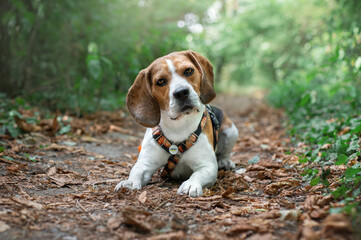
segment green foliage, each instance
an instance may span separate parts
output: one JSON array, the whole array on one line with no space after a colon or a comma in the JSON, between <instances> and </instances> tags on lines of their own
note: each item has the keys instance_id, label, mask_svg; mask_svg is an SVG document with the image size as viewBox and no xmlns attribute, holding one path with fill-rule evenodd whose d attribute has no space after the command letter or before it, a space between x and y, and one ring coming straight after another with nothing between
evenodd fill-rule
<instances>
[{"instance_id":1,"label":"green foliage","mask_svg":"<svg viewBox=\"0 0 361 240\"><path fill-rule=\"evenodd\" d=\"M40 117L45 118L51 119L54 117L46 110L40 111L26 103L26 102L23 98L17 97L16 99L12 100L5 98L5 95L0 95L0 135L9 134L12 138L16 138L25 133L19 127L16 122L16 118L24 121L29 124L39 124ZM58 135L62 135L67 133L71 130L71 126L68 121L63 121L61 117L57 118L60 128L56 134ZM31 116L25 116L20 112L27 111L32 113ZM0 152L4 151L4 146L0 140ZM45 116L39 116L43 114Z\"/></svg>"},{"instance_id":2,"label":"green foliage","mask_svg":"<svg viewBox=\"0 0 361 240\"><path fill-rule=\"evenodd\" d=\"M32 156L27 153L25 153L25 156L28 160L32 162L36 162L36 156Z\"/></svg>"},{"instance_id":3,"label":"green foliage","mask_svg":"<svg viewBox=\"0 0 361 240\"><path fill-rule=\"evenodd\" d=\"M190 31L187 25L181 28L177 26L178 21L184 19L186 14L191 13L200 19L204 14L208 4L212 0L199 2L190 0L180 2L175 0L166 1L160 0L140 1L118 0L96 0L82 1L64 0L60 1L48 0L27 1L19 0L3 0L0 4L0 31L1 35L0 68L7 71L0 71L0 78L3 82L0 87L0 92L5 92L11 97L21 95L32 104L47 106L54 110L58 109L72 110L79 114L100 108L110 110L123 106L126 92L140 70L145 67L156 58L174 51L188 48L186 38Z\"/></svg>"},{"instance_id":4,"label":"green foliage","mask_svg":"<svg viewBox=\"0 0 361 240\"><path fill-rule=\"evenodd\" d=\"M339 177L339 185L335 191L328 190L335 198L346 205L341 210L354 214L361 213L361 206L359 197L361 190L361 166L360 162L361 124L361 53L360 44L361 40L360 17L361 3L357 1L348 1L338 0L327 6L325 1L313 1L313 3L323 7L323 14L328 13L328 15L308 20L314 23L320 21L320 27L303 29L303 35L313 35L303 44L296 44L295 48L302 49L303 54L299 56L299 61L288 74L283 74L272 87L267 99L276 106L285 108L289 118L289 132L293 135L295 140L303 141L309 146L304 155L300 159L300 163L308 163L303 175L305 180L309 181L311 186L322 184L327 187L330 185L328 180L333 165L339 166L344 165L346 169Z\"/></svg>"},{"instance_id":5,"label":"green foliage","mask_svg":"<svg viewBox=\"0 0 361 240\"><path fill-rule=\"evenodd\" d=\"M14 138L18 137L21 133L21 131L16 124L15 120L15 116L23 120L23 116L19 113L17 109L20 107L27 109L29 107L26 105L24 100L20 98L17 98L13 101L6 100L4 95L0 97L0 135L4 135L4 134L8 133ZM33 121L33 119L25 119L28 121Z\"/></svg>"}]
</instances>

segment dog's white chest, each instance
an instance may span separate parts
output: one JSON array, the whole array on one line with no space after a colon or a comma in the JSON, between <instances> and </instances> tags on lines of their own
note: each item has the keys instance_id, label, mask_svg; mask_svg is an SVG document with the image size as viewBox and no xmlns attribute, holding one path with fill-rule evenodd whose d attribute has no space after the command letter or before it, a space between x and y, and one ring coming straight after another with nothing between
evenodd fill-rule
<instances>
[{"instance_id":1,"label":"dog's white chest","mask_svg":"<svg viewBox=\"0 0 361 240\"><path fill-rule=\"evenodd\" d=\"M173 178L185 179L189 178L194 171L194 169L200 168L201 166L205 166L207 163L216 162L216 158L213 150L211 144L210 144L206 135L202 133L199 137L197 143L195 144L183 154L175 168L171 176Z\"/></svg>"}]
</instances>

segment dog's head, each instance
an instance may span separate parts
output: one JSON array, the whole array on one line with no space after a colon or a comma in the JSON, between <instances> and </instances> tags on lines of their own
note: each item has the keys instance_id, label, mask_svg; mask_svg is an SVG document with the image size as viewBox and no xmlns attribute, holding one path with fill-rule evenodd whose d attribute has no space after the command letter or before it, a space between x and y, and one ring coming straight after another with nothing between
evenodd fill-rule
<instances>
[{"instance_id":1,"label":"dog's head","mask_svg":"<svg viewBox=\"0 0 361 240\"><path fill-rule=\"evenodd\" d=\"M199 111L201 104L206 104L215 98L213 68L209 61L203 56L193 51L189 50L187 51L175 52L157 59L148 67L140 72L128 92L126 100L128 109L138 124L148 127L154 127L160 122L161 111L165 111L171 120L177 120L186 115L193 114Z\"/></svg>"}]
</instances>

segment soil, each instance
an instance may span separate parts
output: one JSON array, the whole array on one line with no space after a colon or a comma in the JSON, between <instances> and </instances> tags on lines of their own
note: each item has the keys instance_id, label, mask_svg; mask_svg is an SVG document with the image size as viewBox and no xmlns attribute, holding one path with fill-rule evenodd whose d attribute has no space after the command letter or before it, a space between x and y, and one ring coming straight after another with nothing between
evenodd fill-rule
<instances>
[{"instance_id":1,"label":"soil","mask_svg":"<svg viewBox=\"0 0 361 240\"><path fill-rule=\"evenodd\" d=\"M158 174L154 175L150 183L138 192L125 189L117 193L112 190L120 180L126 179L137 158L138 150L145 129L135 124L131 117L123 110L111 113L101 112L81 118L70 117L71 132L65 135L51 136L52 129L30 132L17 139L13 139L6 135L0 137L0 141L7 147L0 155L0 239L194 239L353 239L353 231L350 220L342 214L329 214L329 209L336 206L331 196L323 195L322 186L311 187L301 176L304 166L298 163L297 152L302 151L302 143L293 148L283 126L284 115L282 110L273 109L260 99L245 97L220 95L214 103L226 111L239 130L239 138L231 156L236 166L236 171L219 170L217 183L212 187L204 190L203 196L198 198L177 195L177 189L181 183L177 181L163 181Z\"/></svg>"}]
</instances>

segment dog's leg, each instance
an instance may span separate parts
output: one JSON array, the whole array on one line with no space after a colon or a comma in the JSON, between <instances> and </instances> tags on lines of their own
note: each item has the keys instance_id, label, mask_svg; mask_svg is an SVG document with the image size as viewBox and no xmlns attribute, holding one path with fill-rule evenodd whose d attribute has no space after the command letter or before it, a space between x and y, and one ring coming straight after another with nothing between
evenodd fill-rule
<instances>
[{"instance_id":1,"label":"dog's leg","mask_svg":"<svg viewBox=\"0 0 361 240\"><path fill-rule=\"evenodd\" d=\"M190 178L186 181L182 183L177 192L179 195L187 194L192 197L198 197L202 195L203 193L203 187L208 187L212 186L215 182L217 177L217 170L218 168L217 163L215 158L214 156L214 160L208 162L208 165L204 166L201 166L196 169L194 169L194 171Z\"/></svg>"},{"instance_id":2,"label":"dog's leg","mask_svg":"<svg viewBox=\"0 0 361 240\"><path fill-rule=\"evenodd\" d=\"M233 169L235 168L235 164L231 161L230 156L230 154L237 140L238 136L238 131L235 125L231 122L228 124L231 126L224 127L222 124L222 127L219 132L219 137L218 148L216 153L218 164L219 169L224 168L222 169L228 170ZM231 121L228 118L227 121Z\"/></svg>"},{"instance_id":3,"label":"dog's leg","mask_svg":"<svg viewBox=\"0 0 361 240\"><path fill-rule=\"evenodd\" d=\"M152 176L158 169L166 164L167 160L167 156L166 152L158 145L152 140L151 129L149 132L148 129L143 140L142 148L137 161L133 167L130 173L128 180L120 181L116 186L114 190L117 191L122 188L135 189L140 189L149 182Z\"/></svg>"},{"instance_id":4,"label":"dog's leg","mask_svg":"<svg viewBox=\"0 0 361 240\"><path fill-rule=\"evenodd\" d=\"M140 189L149 182L152 176L163 164L156 164L152 161L150 161L146 159L138 159L137 163L134 165L130 173L128 180L126 180L119 182L116 186L114 190L117 191L122 188L135 189Z\"/></svg>"},{"instance_id":5,"label":"dog's leg","mask_svg":"<svg viewBox=\"0 0 361 240\"><path fill-rule=\"evenodd\" d=\"M216 157L210 145L208 151L203 148L208 145L203 145L198 154L194 152L191 154L191 158L187 159L184 159L186 164L192 169L193 173L188 180L182 183L177 192L179 195L187 194L192 197L200 197L203 193L203 187L209 187L213 185L216 181L217 177L218 167Z\"/></svg>"}]
</instances>

